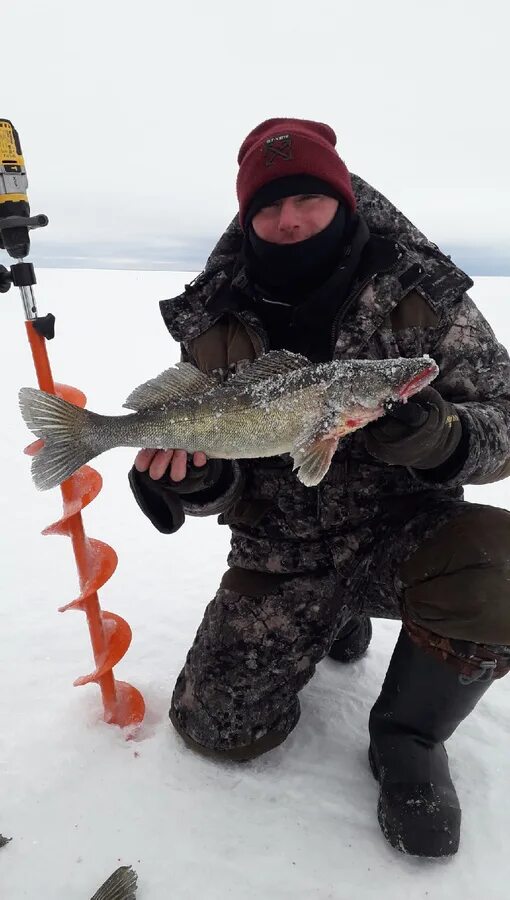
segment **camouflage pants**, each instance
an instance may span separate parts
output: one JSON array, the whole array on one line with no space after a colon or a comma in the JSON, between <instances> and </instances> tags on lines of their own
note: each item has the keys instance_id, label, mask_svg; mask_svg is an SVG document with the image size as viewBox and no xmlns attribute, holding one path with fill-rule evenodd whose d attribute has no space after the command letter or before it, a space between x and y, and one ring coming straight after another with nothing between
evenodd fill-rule
<instances>
[{"instance_id":1,"label":"camouflage pants","mask_svg":"<svg viewBox=\"0 0 510 900\"><path fill-rule=\"evenodd\" d=\"M402 618L412 636L469 677L479 677L480 665L488 662L497 678L510 669L510 512L460 501L446 501L405 521L389 520L375 530L363 527L342 536L326 537L332 566L319 571L285 575L232 567L226 572L214 599L210 602L175 688L169 717L187 743L203 752L239 759L249 758L282 743L299 719L298 693L312 676L319 661L326 655L338 631L354 614L363 611L375 617Z\"/></svg>"}]
</instances>

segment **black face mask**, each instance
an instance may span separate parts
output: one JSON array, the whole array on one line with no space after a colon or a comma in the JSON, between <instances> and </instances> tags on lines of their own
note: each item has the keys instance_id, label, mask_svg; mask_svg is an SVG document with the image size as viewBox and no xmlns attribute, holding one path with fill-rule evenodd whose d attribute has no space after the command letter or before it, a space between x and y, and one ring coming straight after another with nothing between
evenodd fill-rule
<instances>
[{"instance_id":1,"label":"black face mask","mask_svg":"<svg viewBox=\"0 0 510 900\"><path fill-rule=\"evenodd\" d=\"M345 206L340 203L333 219L322 231L306 240L291 244L278 244L266 241L257 236L250 222L245 239L245 255L250 273L263 286L276 289L279 293L288 292L301 294L325 281L340 262L345 251L352 229L352 220Z\"/></svg>"}]
</instances>

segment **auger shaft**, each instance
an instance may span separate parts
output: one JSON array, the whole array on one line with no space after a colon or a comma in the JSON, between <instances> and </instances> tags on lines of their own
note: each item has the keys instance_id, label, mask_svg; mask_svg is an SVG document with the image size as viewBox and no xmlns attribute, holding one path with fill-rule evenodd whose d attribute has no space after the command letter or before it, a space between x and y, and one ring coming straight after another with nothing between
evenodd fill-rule
<instances>
[{"instance_id":1,"label":"auger shaft","mask_svg":"<svg viewBox=\"0 0 510 900\"><path fill-rule=\"evenodd\" d=\"M145 709L143 697L137 689L126 683L114 680L113 667L125 655L131 640L131 630L125 620L113 613L101 610L98 590L114 573L117 563L115 551L105 543L88 538L84 529L81 511L98 495L102 485L101 476L92 468L85 466L62 484L63 516L42 533L66 535L71 539L78 572L80 596L60 609L80 609L86 613L96 670L75 680L75 685L96 682L101 690L105 721L122 726L135 726L143 720ZM43 215L31 217L26 193L27 183L25 167L18 135L9 120L0 119L0 244L17 262L9 269L0 265L0 292L6 292L13 283L20 289L25 315L25 325L40 389L84 407L86 399L82 392L73 387L54 383L45 341L54 336L54 317L50 314L43 317L38 316L33 287L36 282L33 264L23 261L30 248L29 229L45 226L49 220ZM40 449L43 441L37 441L24 451L32 455Z\"/></svg>"},{"instance_id":2,"label":"auger shaft","mask_svg":"<svg viewBox=\"0 0 510 900\"><path fill-rule=\"evenodd\" d=\"M52 375L44 337L35 331L32 320L27 320L25 325L40 389L53 394L57 393ZM78 571L80 588L84 588L90 573L90 566L88 556L88 543L85 533L81 513L77 512L68 522L68 532L71 539ZM98 594L95 591L88 595L85 609L95 661L97 665L104 657L107 649ZM118 717L114 672L110 670L97 679L101 691L106 721L112 722ZM61 489L64 504L72 501L73 492L70 479L62 484ZM115 724L129 724L120 721Z\"/></svg>"}]
</instances>

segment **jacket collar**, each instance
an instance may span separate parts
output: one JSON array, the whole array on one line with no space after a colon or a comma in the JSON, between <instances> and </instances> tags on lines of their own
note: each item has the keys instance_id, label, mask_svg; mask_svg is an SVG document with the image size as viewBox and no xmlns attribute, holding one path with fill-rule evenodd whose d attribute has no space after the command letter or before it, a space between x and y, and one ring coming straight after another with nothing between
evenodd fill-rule
<instances>
[{"instance_id":1,"label":"jacket collar","mask_svg":"<svg viewBox=\"0 0 510 900\"><path fill-rule=\"evenodd\" d=\"M417 284L432 308L440 315L457 302L464 292L472 287L473 281L431 242L385 197L356 175L352 175L358 210L368 223L371 237L350 293L359 294L358 301L350 307L344 323L353 329L355 315L363 318L363 323L356 326L358 347L363 346L364 335L368 335L372 323L381 322L394 305ZM236 216L215 246L202 273L179 296L160 301L160 308L165 324L175 340L185 342L191 340L209 328L220 314L211 315L217 297L224 297L233 291L232 282L236 280L236 261L242 248L243 236ZM363 271L370 281L363 289ZM400 252L400 259L389 259ZM247 304L245 299L239 305L240 309ZM397 282L384 281L392 276ZM389 286L397 292L393 298ZM369 298L370 286L374 295Z\"/></svg>"},{"instance_id":2,"label":"jacket collar","mask_svg":"<svg viewBox=\"0 0 510 900\"><path fill-rule=\"evenodd\" d=\"M402 245L389 237L371 234L352 283L347 300L335 321L335 332L332 336L336 342L336 355L346 358L362 357L366 345L376 330L382 326L385 319L403 297L418 285L422 294L438 313L452 304L472 285L472 281L448 260L425 255ZM186 343L198 336L214 324L224 312L231 311L240 315L253 327L263 333L263 328L250 300L254 296L242 266L233 271L231 256L230 265L213 273L205 270L179 297L160 302L161 312L168 328L175 340Z\"/></svg>"},{"instance_id":3,"label":"jacket collar","mask_svg":"<svg viewBox=\"0 0 510 900\"><path fill-rule=\"evenodd\" d=\"M361 288L376 276L393 268L404 252L395 242L369 233L366 225L362 219L357 239L359 251L353 241L353 261L357 265L340 265L325 283L309 294L306 300L297 310L313 307L319 316L319 310L329 303L335 294L343 296L347 281L350 287L344 299L348 305L352 296L358 294ZM223 284L221 289L208 299L206 306L210 315L217 317L227 312L253 311L258 302L263 302L266 298L264 291L250 280L241 255L238 256L230 284Z\"/></svg>"}]
</instances>

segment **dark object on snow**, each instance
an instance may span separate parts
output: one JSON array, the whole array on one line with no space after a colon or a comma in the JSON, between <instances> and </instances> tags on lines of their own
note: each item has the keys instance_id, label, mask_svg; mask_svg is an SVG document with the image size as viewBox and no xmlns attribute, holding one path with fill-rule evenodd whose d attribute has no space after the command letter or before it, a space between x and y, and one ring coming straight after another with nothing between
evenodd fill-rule
<instances>
[{"instance_id":1,"label":"dark object on snow","mask_svg":"<svg viewBox=\"0 0 510 900\"><path fill-rule=\"evenodd\" d=\"M12 840L12 838L7 838L0 834L0 848L4 846Z\"/></svg>"},{"instance_id":2,"label":"dark object on snow","mask_svg":"<svg viewBox=\"0 0 510 900\"><path fill-rule=\"evenodd\" d=\"M480 675L469 678L461 674L453 667L417 645L403 627L397 642L380 695L370 714L370 744L369 759L372 770L381 787L378 806L378 817L383 833L393 847L411 855L439 858L457 853L460 838L461 808L448 768L448 757L443 743L474 708L491 683L492 670L480 668Z\"/></svg>"},{"instance_id":3,"label":"dark object on snow","mask_svg":"<svg viewBox=\"0 0 510 900\"><path fill-rule=\"evenodd\" d=\"M359 660L366 652L370 643L372 635L372 629L371 620L369 616L365 614L361 614L350 619L338 633L329 650L328 656L337 662L348 663Z\"/></svg>"},{"instance_id":4,"label":"dark object on snow","mask_svg":"<svg viewBox=\"0 0 510 900\"><path fill-rule=\"evenodd\" d=\"M109 877L93 896L90 900L135 900L137 885L137 872L130 866L121 866Z\"/></svg>"}]
</instances>

